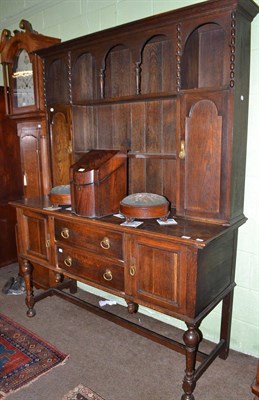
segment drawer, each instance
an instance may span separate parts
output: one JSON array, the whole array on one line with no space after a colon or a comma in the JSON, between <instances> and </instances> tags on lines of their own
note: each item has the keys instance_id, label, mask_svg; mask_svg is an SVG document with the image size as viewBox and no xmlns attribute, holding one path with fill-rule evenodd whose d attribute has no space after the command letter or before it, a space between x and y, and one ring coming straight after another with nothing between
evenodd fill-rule
<instances>
[{"instance_id":1,"label":"drawer","mask_svg":"<svg viewBox=\"0 0 259 400\"><path fill-rule=\"evenodd\" d=\"M76 277L82 278L105 287L109 287L115 290L124 292L124 263L121 261L117 261L85 251L64 246L58 246L57 249L58 266Z\"/></svg>"},{"instance_id":2,"label":"drawer","mask_svg":"<svg viewBox=\"0 0 259 400\"><path fill-rule=\"evenodd\" d=\"M106 230L101 228L89 226L87 224L79 223L74 223L69 221L65 221L56 219L55 222L55 237L59 244L71 245L89 250L108 257L114 257L118 259L123 259L123 236L121 233L115 232L111 230Z\"/></svg>"}]
</instances>

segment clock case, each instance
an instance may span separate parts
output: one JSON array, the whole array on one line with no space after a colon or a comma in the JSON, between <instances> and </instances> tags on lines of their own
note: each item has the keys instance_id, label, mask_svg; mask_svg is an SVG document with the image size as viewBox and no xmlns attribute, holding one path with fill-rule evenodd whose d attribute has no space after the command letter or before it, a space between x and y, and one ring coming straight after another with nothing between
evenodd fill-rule
<instances>
[{"instance_id":1,"label":"clock case","mask_svg":"<svg viewBox=\"0 0 259 400\"><path fill-rule=\"evenodd\" d=\"M59 39L42 35L32 29L32 25L27 20L21 20L19 25L20 31L15 29L13 37L9 30L5 29L2 33L0 46L1 60L3 71L5 95L6 113L11 117L17 117L30 116L31 113L45 113L44 102L43 82L37 77L42 76L42 64L41 60L34 52L37 50L48 47L61 41ZM34 94L34 104L23 106L17 106L15 99L15 81L12 76L16 66L18 58L22 50L25 50L28 54L32 67Z\"/></svg>"},{"instance_id":2,"label":"clock case","mask_svg":"<svg viewBox=\"0 0 259 400\"><path fill-rule=\"evenodd\" d=\"M22 177L21 178L22 192L23 197L27 199L33 197L44 196L48 194L52 185L51 182L51 172L49 156L49 144L47 126L47 120L45 108L42 71L43 67L41 59L34 52L37 50L46 48L60 42L60 39L55 38L42 35L33 30L31 24L25 20L20 20L19 29L14 31L13 34L7 29L3 30L1 36L0 51L4 82L4 93L5 111L7 118L14 121L19 142L21 166ZM34 83L34 97L35 101L33 105L18 107L15 106L12 74L17 64L17 58L23 49L28 53L32 67ZM35 287L48 289L55 281L55 275L52 271L48 271L35 263L34 268L35 273L33 279ZM21 260L18 258L19 265L21 273ZM18 250L19 252L19 243L17 243Z\"/></svg>"}]
</instances>

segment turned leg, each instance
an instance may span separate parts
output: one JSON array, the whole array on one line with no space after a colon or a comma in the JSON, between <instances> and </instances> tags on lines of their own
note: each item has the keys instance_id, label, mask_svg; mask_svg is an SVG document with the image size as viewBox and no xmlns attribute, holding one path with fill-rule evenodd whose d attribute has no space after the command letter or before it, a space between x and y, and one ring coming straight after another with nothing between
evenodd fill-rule
<instances>
[{"instance_id":1,"label":"turned leg","mask_svg":"<svg viewBox=\"0 0 259 400\"><path fill-rule=\"evenodd\" d=\"M220 339L225 341L225 345L222 350L222 351L219 356L220 358L225 359L228 357L229 351L230 340L231 328L232 315L233 301L234 290L232 290L223 300L222 307L221 328L221 330Z\"/></svg>"},{"instance_id":2,"label":"turned leg","mask_svg":"<svg viewBox=\"0 0 259 400\"><path fill-rule=\"evenodd\" d=\"M29 317L33 317L36 313L33 307L34 307L34 300L32 282L32 268L33 268L29 261L25 260L23 260L22 265L22 271L25 283L26 291L26 299L25 301L28 308L27 312L27 316Z\"/></svg>"},{"instance_id":3,"label":"turned leg","mask_svg":"<svg viewBox=\"0 0 259 400\"><path fill-rule=\"evenodd\" d=\"M198 349L199 344L202 339L202 335L197 325L187 324L188 330L184 333L183 338L186 348L186 366L185 375L182 387L185 393L182 396L181 400L195 400L193 393L196 385L195 372L196 357Z\"/></svg>"}]
</instances>

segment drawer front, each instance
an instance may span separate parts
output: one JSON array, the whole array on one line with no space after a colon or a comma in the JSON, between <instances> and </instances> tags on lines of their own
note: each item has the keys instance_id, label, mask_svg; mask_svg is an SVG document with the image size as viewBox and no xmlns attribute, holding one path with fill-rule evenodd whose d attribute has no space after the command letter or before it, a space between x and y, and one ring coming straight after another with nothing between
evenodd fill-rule
<instances>
[{"instance_id":1,"label":"drawer front","mask_svg":"<svg viewBox=\"0 0 259 400\"><path fill-rule=\"evenodd\" d=\"M76 277L82 278L100 285L106 287L119 291L124 291L124 263L119 261L115 261L111 259L97 255L93 253L63 246L57 246L57 255L59 268L65 270Z\"/></svg>"},{"instance_id":2,"label":"drawer front","mask_svg":"<svg viewBox=\"0 0 259 400\"><path fill-rule=\"evenodd\" d=\"M59 244L72 245L86 249L108 257L114 257L118 259L123 260L123 235L119 233L110 230L106 230L98 227L92 227L85 224L75 223L68 221L59 220L55 220L55 237Z\"/></svg>"}]
</instances>

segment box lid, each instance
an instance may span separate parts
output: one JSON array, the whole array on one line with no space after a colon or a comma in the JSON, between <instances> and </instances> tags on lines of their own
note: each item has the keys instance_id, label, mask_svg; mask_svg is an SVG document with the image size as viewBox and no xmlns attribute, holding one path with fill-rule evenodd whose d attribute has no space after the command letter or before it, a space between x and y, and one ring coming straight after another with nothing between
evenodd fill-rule
<instances>
[{"instance_id":1,"label":"box lid","mask_svg":"<svg viewBox=\"0 0 259 400\"><path fill-rule=\"evenodd\" d=\"M127 157L126 153L119 150L99 150L91 150L86 153L74 164L70 168L70 181L77 185L87 185L99 182L103 180L113 172L121 165L125 162Z\"/></svg>"}]
</instances>

